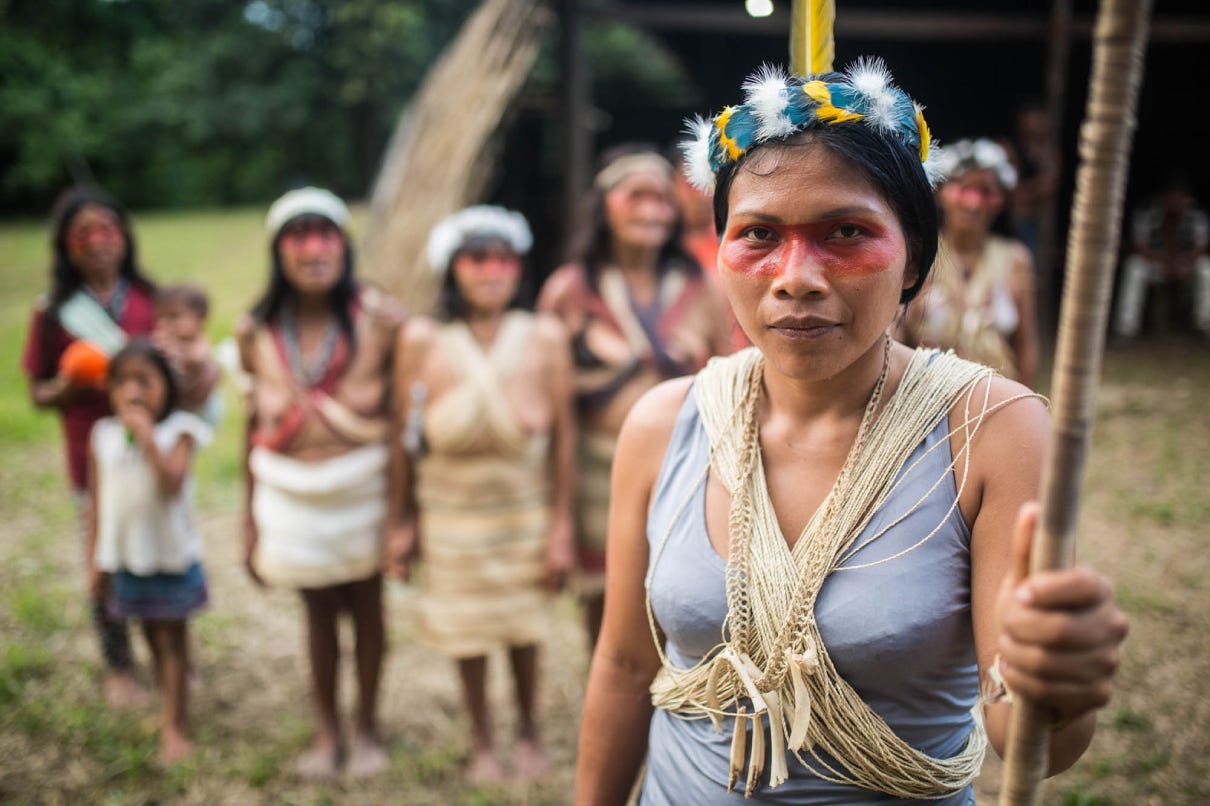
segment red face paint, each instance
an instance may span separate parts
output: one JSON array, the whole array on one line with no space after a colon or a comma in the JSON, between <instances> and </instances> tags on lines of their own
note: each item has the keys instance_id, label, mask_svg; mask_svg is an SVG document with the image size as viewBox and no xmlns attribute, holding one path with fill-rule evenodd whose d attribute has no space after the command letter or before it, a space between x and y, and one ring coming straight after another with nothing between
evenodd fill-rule
<instances>
[{"instance_id":1,"label":"red face paint","mask_svg":"<svg viewBox=\"0 0 1210 806\"><path fill-rule=\"evenodd\" d=\"M728 229L720 248L720 266L726 270L751 277L774 278L791 268L809 265L835 276L865 276L894 268L900 261L905 249L901 232L873 222L840 219L793 225L739 222Z\"/></svg>"}]
</instances>

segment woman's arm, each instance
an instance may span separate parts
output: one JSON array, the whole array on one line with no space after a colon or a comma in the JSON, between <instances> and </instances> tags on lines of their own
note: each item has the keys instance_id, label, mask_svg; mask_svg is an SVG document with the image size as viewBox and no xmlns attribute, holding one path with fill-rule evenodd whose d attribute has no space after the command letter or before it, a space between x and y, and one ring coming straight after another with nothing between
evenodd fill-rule
<instances>
[{"instance_id":1,"label":"woman's arm","mask_svg":"<svg viewBox=\"0 0 1210 806\"><path fill-rule=\"evenodd\" d=\"M575 458L576 430L573 388L573 369L569 341L566 330L554 316L539 315L537 321L543 354L548 357L545 363L553 418L551 447L552 521L547 541L546 558L546 583L553 590L561 589L575 562L574 542L574 494L576 487Z\"/></svg>"},{"instance_id":2,"label":"woman's arm","mask_svg":"<svg viewBox=\"0 0 1210 806\"><path fill-rule=\"evenodd\" d=\"M1036 388L1039 353L1039 338L1036 317L1036 303L1033 262L1029 252L1023 245L1017 244L1010 281L1013 299L1018 312L1018 324L1011 340L1017 363L1018 381L1031 388Z\"/></svg>"},{"instance_id":3,"label":"woman's arm","mask_svg":"<svg viewBox=\"0 0 1210 806\"><path fill-rule=\"evenodd\" d=\"M72 383L65 377L57 375L51 378L42 380L34 379L29 380L29 393L30 399L34 406L40 408L62 408L69 405L79 397L80 388Z\"/></svg>"},{"instance_id":4,"label":"woman's arm","mask_svg":"<svg viewBox=\"0 0 1210 806\"><path fill-rule=\"evenodd\" d=\"M579 303L579 296L584 284L583 271L577 266L568 264L556 269L547 279L541 289L535 306L537 311L552 314L561 320L568 332L575 334L580 332L585 326L585 315Z\"/></svg>"},{"instance_id":5,"label":"woman's arm","mask_svg":"<svg viewBox=\"0 0 1210 806\"><path fill-rule=\"evenodd\" d=\"M389 444L388 485L389 489L387 526L383 560L384 571L389 576L405 581L409 578L418 546L417 515L414 497L414 477L411 461L404 444L404 433L413 415L424 412L413 413L412 386L419 380L422 366L435 333L432 321L418 317L409 320L399 331L395 348L392 397L392 414Z\"/></svg>"},{"instance_id":6,"label":"woman's arm","mask_svg":"<svg viewBox=\"0 0 1210 806\"><path fill-rule=\"evenodd\" d=\"M996 660L1006 683L1017 694L1042 704L1055 715L1056 729L1050 736L1049 775L1069 768L1088 747L1095 725L1094 711L1108 701L1120 644L1126 633L1126 620L1114 603L1106 580L1084 567L1026 577L1037 506L1029 502L1037 498L1049 419L1040 401L1032 398L1011 403L988 418L973 445L968 491L975 502L972 529L972 611L979 668L985 680ZM1006 702L985 707L989 737L998 754L1004 754L1009 710ZM1020 385L1000 378L992 381L992 405L1025 391Z\"/></svg>"},{"instance_id":7,"label":"woman's arm","mask_svg":"<svg viewBox=\"0 0 1210 806\"><path fill-rule=\"evenodd\" d=\"M242 530L244 567L249 577L258 585L264 584L255 570L254 557L259 537L252 508L255 480L250 468L250 456L255 428L257 423L256 410L256 367L254 356L255 322L247 314L237 321L235 332L241 368L253 385L245 394L245 422L243 451L244 507Z\"/></svg>"},{"instance_id":8,"label":"woman's arm","mask_svg":"<svg viewBox=\"0 0 1210 806\"><path fill-rule=\"evenodd\" d=\"M620 433L612 471L604 617L589 676L580 734L575 801L579 806L625 804L645 754L647 733L652 710L649 687L661 663L648 624L644 583L648 560L646 524L651 496L678 411L691 381L686 378L659 385L641 398L629 414Z\"/></svg>"}]
</instances>

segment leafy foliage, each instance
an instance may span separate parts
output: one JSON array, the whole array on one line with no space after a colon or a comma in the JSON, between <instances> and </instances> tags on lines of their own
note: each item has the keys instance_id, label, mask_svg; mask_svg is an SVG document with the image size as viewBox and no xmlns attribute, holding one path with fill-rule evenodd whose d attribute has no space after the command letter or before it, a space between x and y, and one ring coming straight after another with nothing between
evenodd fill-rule
<instances>
[{"instance_id":1,"label":"leafy foliage","mask_svg":"<svg viewBox=\"0 0 1210 806\"><path fill-rule=\"evenodd\" d=\"M42 206L59 187L72 180L97 180L135 206L233 202L265 199L292 182L321 181L344 193L360 194L367 185L393 121L430 62L475 4L470 0L416 0L381 4L372 0L254 0L245 4L210 0L10 0L0 6L0 204L9 207Z\"/></svg>"},{"instance_id":2,"label":"leafy foliage","mask_svg":"<svg viewBox=\"0 0 1210 806\"><path fill-rule=\"evenodd\" d=\"M133 207L263 202L292 185L314 181L350 197L366 194L395 121L430 65L476 6L479 0L173 0L0 0L0 211L44 210L60 188L73 181L97 181ZM629 27L596 19L586 24L585 45L593 65L594 94L600 107L624 109L640 97L646 105L673 106L689 98L684 70L655 38ZM527 93L553 98L561 80L555 38L550 37ZM559 120L548 104L544 128L557 127Z\"/></svg>"}]
</instances>

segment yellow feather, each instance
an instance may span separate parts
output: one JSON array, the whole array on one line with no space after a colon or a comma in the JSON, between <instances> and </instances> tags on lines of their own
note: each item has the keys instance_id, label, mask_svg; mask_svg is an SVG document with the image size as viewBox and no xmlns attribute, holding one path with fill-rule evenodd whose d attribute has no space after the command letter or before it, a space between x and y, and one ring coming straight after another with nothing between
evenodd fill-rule
<instances>
[{"instance_id":1,"label":"yellow feather","mask_svg":"<svg viewBox=\"0 0 1210 806\"><path fill-rule=\"evenodd\" d=\"M816 80L803 84L803 91L818 103L816 110L817 117L825 122L834 123L861 120L863 116L859 113L839 108L833 105L830 93L824 81Z\"/></svg>"},{"instance_id":2,"label":"yellow feather","mask_svg":"<svg viewBox=\"0 0 1210 806\"><path fill-rule=\"evenodd\" d=\"M791 19L790 54L792 74L799 76L823 74L832 71L835 51L833 31L835 19L835 0L793 0Z\"/></svg>"},{"instance_id":3,"label":"yellow feather","mask_svg":"<svg viewBox=\"0 0 1210 806\"><path fill-rule=\"evenodd\" d=\"M835 19L835 0L809 0L807 50L807 69L811 74L818 75L832 71L835 52L833 32Z\"/></svg>"},{"instance_id":4,"label":"yellow feather","mask_svg":"<svg viewBox=\"0 0 1210 806\"><path fill-rule=\"evenodd\" d=\"M821 105L831 105L831 96L826 84L822 81L818 80L814 80L804 84L802 88L805 93Z\"/></svg>"},{"instance_id":5,"label":"yellow feather","mask_svg":"<svg viewBox=\"0 0 1210 806\"><path fill-rule=\"evenodd\" d=\"M720 143L724 146L731 160L738 160L743 153L743 149L740 148L735 140L726 134L726 127L734 111L734 107L729 106L724 108L715 119L715 125L718 130Z\"/></svg>"},{"instance_id":6,"label":"yellow feather","mask_svg":"<svg viewBox=\"0 0 1210 806\"><path fill-rule=\"evenodd\" d=\"M930 145L931 135L928 127L925 121L922 110L917 111L917 121L920 139L919 157L922 163L927 160Z\"/></svg>"}]
</instances>

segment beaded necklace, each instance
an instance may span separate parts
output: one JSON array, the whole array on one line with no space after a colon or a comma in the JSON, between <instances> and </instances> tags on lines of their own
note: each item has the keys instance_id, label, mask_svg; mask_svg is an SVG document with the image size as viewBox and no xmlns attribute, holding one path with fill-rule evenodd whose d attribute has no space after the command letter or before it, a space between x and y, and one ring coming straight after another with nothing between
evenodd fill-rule
<instances>
[{"instance_id":1,"label":"beaded necklace","mask_svg":"<svg viewBox=\"0 0 1210 806\"><path fill-rule=\"evenodd\" d=\"M282 305L280 313L280 324L287 360L292 374L309 386L315 386L325 377L331 365L339 335L339 328L334 318L329 318L319 349L311 361L307 361L302 353L299 341L297 318L294 302L288 301Z\"/></svg>"}]
</instances>

